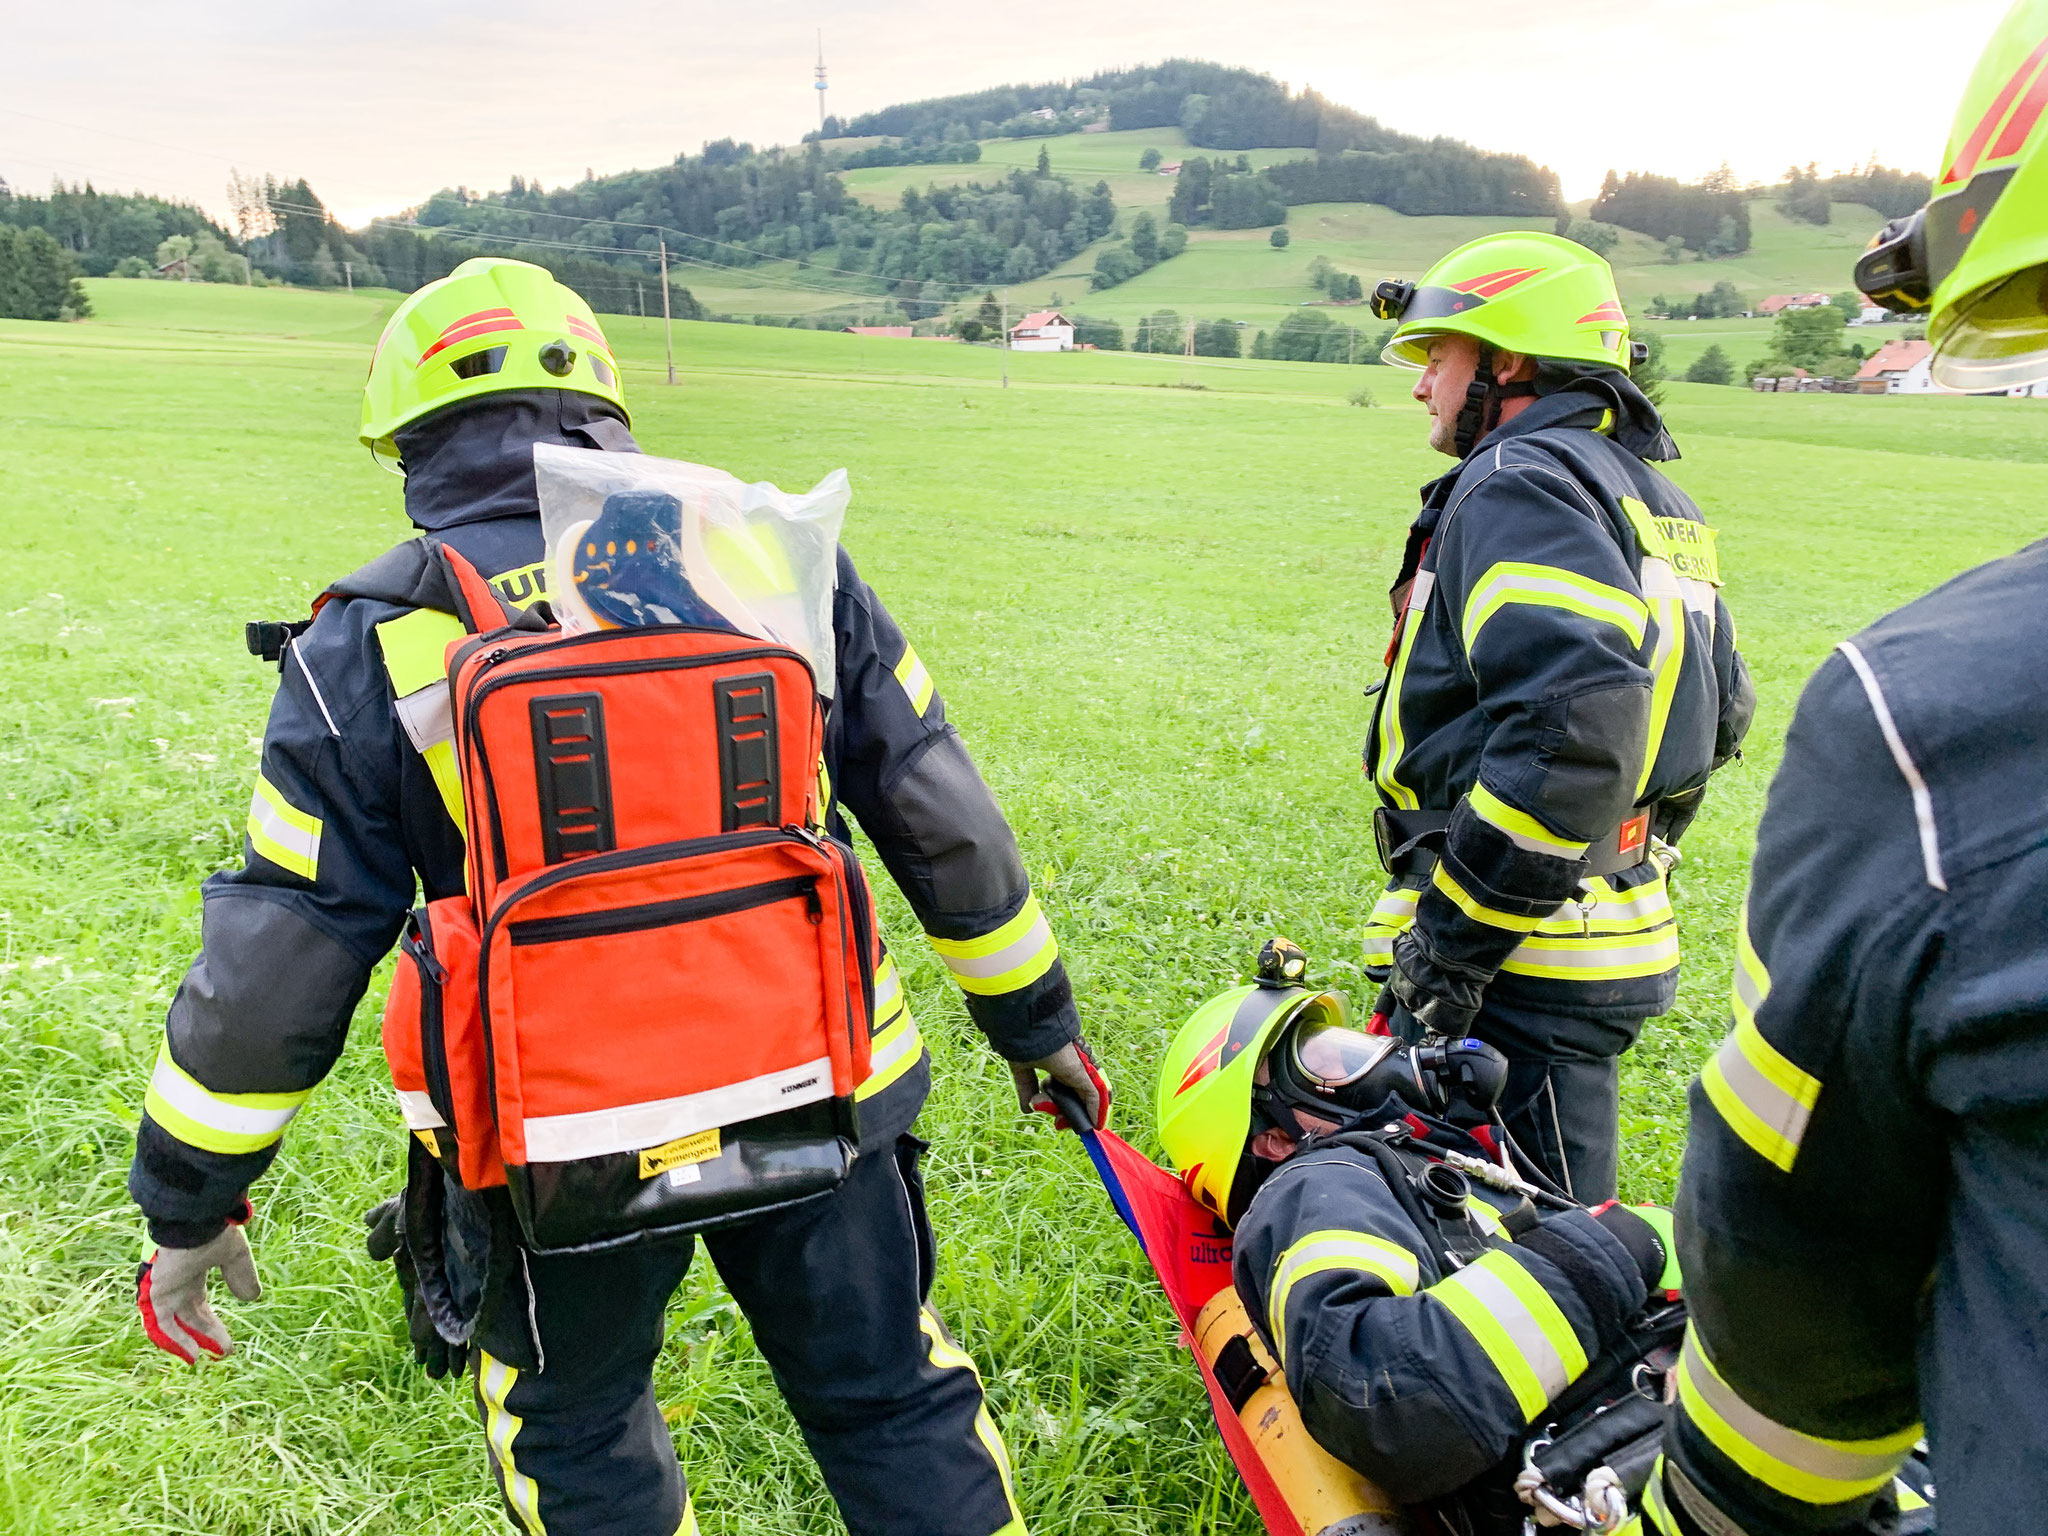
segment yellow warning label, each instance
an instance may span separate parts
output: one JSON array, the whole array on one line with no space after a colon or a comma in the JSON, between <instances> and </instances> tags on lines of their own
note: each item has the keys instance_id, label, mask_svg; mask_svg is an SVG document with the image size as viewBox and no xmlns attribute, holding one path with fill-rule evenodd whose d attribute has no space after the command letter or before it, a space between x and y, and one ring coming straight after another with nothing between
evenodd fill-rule
<instances>
[{"instance_id":1,"label":"yellow warning label","mask_svg":"<svg viewBox=\"0 0 2048 1536\"><path fill-rule=\"evenodd\" d=\"M432 1129L421 1129L414 1132L430 1154L438 1159L442 1155L437 1138Z\"/></svg>"},{"instance_id":2,"label":"yellow warning label","mask_svg":"<svg viewBox=\"0 0 2048 1536\"><path fill-rule=\"evenodd\" d=\"M1666 543L1666 555L1677 574L1720 586L1722 582L1718 566L1717 531L1700 522L1674 517L1658 517L1655 522Z\"/></svg>"},{"instance_id":3,"label":"yellow warning label","mask_svg":"<svg viewBox=\"0 0 2048 1536\"><path fill-rule=\"evenodd\" d=\"M721 1154L720 1130L713 1128L639 1152L639 1175L644 1180L675 1169L715 1159Z\"/></svg>"}]
</instances>

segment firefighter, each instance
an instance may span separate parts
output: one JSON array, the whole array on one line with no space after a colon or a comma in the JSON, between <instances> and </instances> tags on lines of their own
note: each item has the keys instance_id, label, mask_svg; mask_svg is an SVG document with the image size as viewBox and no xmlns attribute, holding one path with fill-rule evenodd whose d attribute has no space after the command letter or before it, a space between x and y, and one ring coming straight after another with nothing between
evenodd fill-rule
<instances>
[{"instance_id":1,"label":"firefighter","mask_svg":"<svg viewBox=\"0 0 2048 1536\"><path fill-rule=\"evenodd\" d=\"M1673 1340L1679 1314L1668 1213L1651 1208L1544 1209L1456 1170L1447 1154L1498 1167L1481 1129L1508 1072L1501 1054L1473 1039L1416 1048L1352 1027L1342 996L1267 977L1209 1000L1182 1027L1162 1063L1157 1105L1160 1142L1197 1199L1234 1229L1234 1283L1313 1439L1404 1505L1460 1501L1447 1529L1518 1532L1530 1511L1510 1487L1525 1437L1610 1377L1624 1397L1642 1351L1631 1343L1648 1307L1665 1314ZM1657 1433L1657 1416L1635 1414L1634 1437Z\"/></svg>"},{"instance_id":2,"label":"firefighter","mask_svg":"<svg viewBox=\"0 0 2048 1536\"><path fill-rule=\"evenodd\" d=\"M1762 819L1734 967L1731 1034L1696 1079L1676 1213L1694 1312L1651 1517L1666 1536L1829 1532L1868 1523L1931 1530L1915 1479L1896 1470L1924 1435L1945 1536L1985 1536L2040 1528L2048 1500L2048 1098L2048 843L2042 836L2043 741L2048 741L2048 543L1966 573L1839 644L1801 696ZM1887 307L1926 316L1936 382L1961 390L2004 389L2048 377L2048 0L2025 0L2009 13L1972 75L1926 209L1885 229L1858 267L1858 286Z\"/></svg>"},{"instance_id":3,"label":"firefighter","mask_svg":"<svg viewBox=\"0 0 2048 1536\"><path fill-rule=\"evenodd\" d=\"M1391 881L1366 924L1366 962L1400 1031L1476 1036L1500 1048L1514 1065L1503 1108L1512 1135L1563 1191L1589 1204L1615 1195L1619 1060L1647 1020L1674 1002L1680 947L1667 884L1678 838L1699 808L1709 774L1738 752L1754 699L1725 602L1715 534L1690 500L1652 466L1678 454L1653 405L1629 378L1630 334L1607 262L1580 245L1544 234L1507 233L1475 240L1444 257L1419 284L1381 283L1375 313L1398 321L1383 360L1421 371L1413 393L1431 412L1430 444L1459 464L1425 488L1392 594L1396 625L1364 759L1378 796L1375 836Z\"/></svg>"},{"instance_id":4,"label":"firefighter","mask_svg":"<svg viewBox=\"0 0 2048 1536\"><path fill-rule=\"evenodd\" d=\"M231 1340L206 1300L213 1270L244 1300L259 1290L246 1237L247 1189L272 1163L287 1125L338 1058L351 1014L422 885L428 901L464 891L462 805L453 754L420 706L461 623L433 603L424 544L416 539L339 583L303 634L280 630L282 676L264 741L242 868L205 882L202 950L175 997L149 1088L129 1185L158 1246L139 1277L139 1306L151 1340L186 1360L227 1353ZM1007 1460L975 1367L926 1303L934 1264L912 1124L929 1089L930 1063L892 961L876 971L871 1075L860 1089L861 1155L832 1195L706 1235L705 1244L768 1361L851 1531L864 1535L1023 1532ZM969 1014L1011 1066L1027 1109L1047 1074L1104 1108L1110 1092L1081 1045L1073 993L1010 830L946 714L929 670L842 550L833 611L837 661L823 762L834 836L856 818L965 993ZM487 1289L467 1361L495 1474L514 1525L533 1536L596 1531L664 1536L695 1530L695 1519L651 1380L666 1304L692 1261L691 1239L490 1264L518 1231L503 1188L472 1194L449 1183L443 1224L450 1284ZM360 439L404 473L407 516L424 536L455 547L517 605L546 596L534 445L636 453L617 367L589 306L539 267L479 258L402 302L380 339L365 390ZM463 1364L408 1295L415 1340L431 1369ZM371 1241L413 1274L386 1207Z\"/></svg>"}]
</instances>

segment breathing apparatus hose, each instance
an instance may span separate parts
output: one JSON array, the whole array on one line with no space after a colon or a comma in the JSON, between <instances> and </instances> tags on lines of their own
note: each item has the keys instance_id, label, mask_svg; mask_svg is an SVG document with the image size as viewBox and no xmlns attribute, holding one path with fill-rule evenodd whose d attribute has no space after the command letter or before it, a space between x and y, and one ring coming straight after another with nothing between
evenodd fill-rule
<instances>
[{"instance_id":1,"label":"breathing apparatus hose","mask_svg":"<svg viewBox=\"0 0 2048 1536\"><path fill-rule=\"evenodd\" d=\"M1580 1203L1559 1187L1535 1161L1522 1149L1509 1131L1504 1120L1496 1109L1491 1116L1493 1133L1507 1150L1519 1173L1529 1183L1562 1204L1562 1208L1582 1208Z\"/></svg>"}]
</instances>

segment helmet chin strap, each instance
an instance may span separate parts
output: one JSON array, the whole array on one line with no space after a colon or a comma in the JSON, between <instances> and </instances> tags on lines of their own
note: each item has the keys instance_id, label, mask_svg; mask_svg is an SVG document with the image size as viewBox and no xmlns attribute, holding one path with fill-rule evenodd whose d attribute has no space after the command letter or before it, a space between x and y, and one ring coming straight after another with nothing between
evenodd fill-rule
<instances>
[{"instance_id":1,"label":"helmet chin strap","mask_svg":"<svg viewBox=\"0 0 2048 1536\"><path fill-rule=\"evenodd\" d=\"M1455 422L1453 448L1458 459L1468 458L1478 441L1499 425L1501 403L1508 399L1534 396L1538 391L1533 380L1502 384L1496 377L1496 350L1490 343L1481 342L1479 348L1478 364Z\"/></svg>"}]
</instances>

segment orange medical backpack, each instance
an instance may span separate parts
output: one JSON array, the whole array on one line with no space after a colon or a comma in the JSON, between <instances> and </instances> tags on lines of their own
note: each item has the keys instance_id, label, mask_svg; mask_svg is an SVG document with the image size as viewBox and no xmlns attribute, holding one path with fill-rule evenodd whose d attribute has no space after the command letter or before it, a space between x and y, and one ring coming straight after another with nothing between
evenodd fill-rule
<instances>
[{"instance_id":1,"label":"orange medical backpack","mask_svg":"<svg viewBox=\"0 0 2048 1536\"><path fill-rule=\"evenodd\" d=\"M853 1094L867 1075L875 942L870 893L852 850L823 834L816 794L824 714L808 664L796 651L742 634L679 625L570 634L507 607L459 552L437 545L470 637L448 647L449 702L466 819L468 891L411 913L383 1022L384 1048L408 1123L449 1175L471 1190L505 1183L528 1245L541 1252L586 1249L717 1225L828 1192L846 1176L858 1139Z\"/></svg>"}]
</instances>

